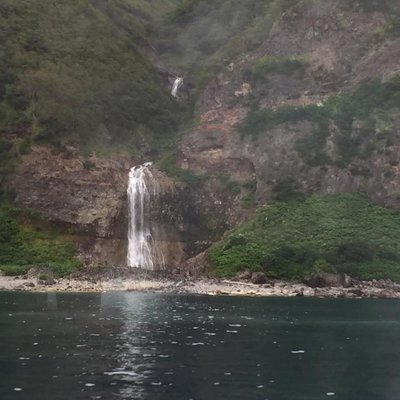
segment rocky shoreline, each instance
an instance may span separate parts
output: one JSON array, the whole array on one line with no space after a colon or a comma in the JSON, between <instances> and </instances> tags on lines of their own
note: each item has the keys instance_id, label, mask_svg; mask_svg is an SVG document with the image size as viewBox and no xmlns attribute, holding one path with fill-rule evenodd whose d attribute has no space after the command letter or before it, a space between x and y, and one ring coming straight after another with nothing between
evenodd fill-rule
<instances>
[{"instance_id":1,"label":"rocky shoreline","mask_svg":"<svg viewBox=\"0 0 400 400\"><path fill-rule=\"evenodd\" d=\"M112 274L93 276L86 276L56 279L56 278L40 275L36 272L22 276L13 277L5 276L0 276L0 291L49 292L100 292L123 291L156 292L177 294L243 296L266 297L305 297L328 298L363 298L400 299L400 285L388 280L354 281L343 286L336 285L321 287L312 287L304 283L300 283L270 280L264 283L255 283L245 280L233 280L210 278L190 278L174 275L147 273Z\"/></svg>"}]
</instances>

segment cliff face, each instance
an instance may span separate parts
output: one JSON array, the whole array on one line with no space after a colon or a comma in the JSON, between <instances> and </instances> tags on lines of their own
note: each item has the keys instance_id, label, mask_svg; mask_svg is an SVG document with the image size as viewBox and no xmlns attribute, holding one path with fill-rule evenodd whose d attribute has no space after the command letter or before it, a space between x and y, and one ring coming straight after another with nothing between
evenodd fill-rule
<instances>
[{"instance_id":1,"label":"cliff face","mask_svg":"<svg viewBox=\"0 0 400 400\"><path fill-rule=\"evenodd\" d=\"M303 194L348 192L357 190L365 192L373 199L387 206L399 207L400 180L397 162L400 154L400 112L398 98L385 107L381 104L369 108L370 118L353 116L349 129L342 129L340 119L327 115L323 129L318 125L321 121L309 116L295 117L284 115L304 110L325 110L324 104L334 96L339 104L349 97L355 103L359 103L359 96L351 97L367 81L388 82L400 73L400 38L387 33L390 15L381 12L369 11L355 3L351 5L335 0L321 2L303 2L287 11L273 27L269 36L259 48L232 63L207 86L199 100L197 109L200 122L192 132L184 138L180 147L180 166L200 172L224 171L238 182L256 181L256 203L268 203L284 189ZM308 152L324 151L324 160L319 160ZM357 148L350 154L347 150L352 144ZM365 96L375 97L376 93L372 91ZM249 122L249 114L253 117L253 127ZM247 129L240 128L247 123ZM349 139L349 144L342 143Z\"/></svg>"},{"instance_id":2,"label":"cliff face","mask_svg":"<svg viewBox=\"0 0 400 400\"><path fill-rule=\"evenodd\" d=\"M15 205L24 208L33 209L39 212L42 220L52 224L72 236L79 252L80 258L85 265L107 264L112 265L125 265L127 253L128 209L127 199L128 173L132 166L141 163L123 155L105 158L93 156L84 158L75 153L75 148L70 148L65 152L56 152L51 147L34 146L30 154L25 156L10 180L10 184L15 192ZM184 206L186 194L177 188L173 181L160 171L154 169L154 177L158 183L160 193L152 203L150 218L154 221L153 239L158 249L162 254L168 267L179 265L192 245L185 237L186 233L191 230L190 223L186 223L184 217L190 213L189 208ZM36 228L41 230L40 223Z\"/></svg>"},{"instance_id":3,"label":"cliff face","mask_svg":"<svg viewBox=\"0 0 400 400\"><path fill-rule=\"evenodd\" d=\"M362 5L368 1L358 3L336 0L327 0L323 2L295 2L276 22L261 45L231 62L202 90L196 105L196 124L177 145L177 164L184 170L190 170L202 177L197 184L184 186L175 183L161 171L155 172L163 188L158 206L153 211L153 217L159 221L160 229L155 238L165 250L170 265L174 265L202 251L229 229L252 215L256 205L314 194L362 191L385 206L400 207L400 107L398 75L400 71L400 38L392 26L390 10L382 6L379 12ZM119 153L115 156L83 158L72 146L61 152L55 152L48 146L34 146L30 154L24 155L18 168L8 181L16 196L15 201L18 206L39 210L44 219L61 226L75 237L82 259L87 263L125 264L127 242L127 218L126 189L129 169L142 160ZM135 133L135 146L150 155L155 153L147 145L137 145L146 133L141 124ZM166 138L155 135L154 141L160 143ZM149 109L144 95L141 105ZM169 115L165 122L170 130ZM169 107L179 106L168 101ZM159 131L161 122L153 129ZM125 111L118 107L128 116L129 107ZM167 95L167 86L162 92Z\"/></svg>"},{"instance_id":4,"label":"cliff face","mask_svg":"<svg viewBox=\"0 0 400 400\"><path fill-rule=\"evenodd\" d=\"M126 256L126 234L127 230L126 201L127 174L131 164L130 158L106 159L95 157L85 159L77 155L73 148L67 153L56 152L49 147L33 147L31 153L23 157L22 161L10 180L15 196L15 203L20 207L38 210L43 219L49 221L74 236L83 260L88 264L92 261L114 263L123 261Z\"/></svg>"}]
</instances>

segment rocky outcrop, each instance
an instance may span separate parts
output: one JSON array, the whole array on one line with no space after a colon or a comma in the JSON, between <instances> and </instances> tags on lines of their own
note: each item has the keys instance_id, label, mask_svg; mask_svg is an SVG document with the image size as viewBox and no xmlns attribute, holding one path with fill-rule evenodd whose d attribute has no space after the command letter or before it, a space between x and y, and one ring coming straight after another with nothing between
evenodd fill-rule
<instances>
[{"instance_id":1,"label":"rocky outcrop","mask_svg":"<svg viewBox=\"0 0 400 400\"><path fill-rule=\"evenodd\" d=\"M309 136L316 127L315 123L306 121L288 122L265 129L259 134L243 136L238 127L256 101L261 109L276 110L284 106L319 105L331 95L350 93L363 81L376 78L384 82L400 72L400 38L379 35L386 25L388 16L380 12L368 12L355 4L349 5L337 0L329 0L322 3L302 2L285 13L274 26L269 36L259 48L230 64L204 91L198 103L199 124L181 142L179 162L182 167L203 173L225 172L242 184L255 180L255 199L257 204L265 204L272 200L280 186L287 186L294 181L297 190L305 196L315 193L330 193L362 191L368 194L370 198L386 206L400 207L400 172L397 163L400 153L400 121L398 108L387 114L386 128L377 126L374 139L375 147L367 156L356 156L345 162L334 162L321 165L309 165L299 153L295 143ZM257 80L249 79L249 71L265 57L280 59L299 57L304 61L303 67L291 73L272 72ZM331 124L324 150L333 159L340 159L337 143L337 127ZM228 205L234 215L241 215L241 201ZM351 136L359 137L360 124L354 121ZM248 191L242 190L241 196L248 196Z\"/></svg>"},{"instance_id":2,"label":"rocky outcrop","mask_svg":"<svg viewBox=\"0 0 400 400\"><path fill-rule=\"evenodd\" d=\"M33 209L39 212L44 225L52 224L73 237L82 260L87 265L103 264L116 265L126 265L128 219L126 194L129 170L136 162L129 157L119 155L115 157L104 158L93 155L87 158L80 157L72 147L63 152L56 152L49 147L34 146L30 154L24 156L20 165L9 181L10 185L15 193L15 204L23 208ZM151 211L151 216L157 223L157 228L153 233L153 237L168 266L178 265L185 257L185 247L184 232L185 228L182 217L181 206L183 202L173 181L160 171L154 168L154 176L160 187L160 194ZM37 229L41 229L40 222L36 221Z\"/></svg>"},{"instance_id":3,"label":"rocky outcrop","mask_svg":"<svg viewBox=\"0 0 400 400\"><path fill-rule=\"evenodd\" d=\"M35 209L40 212L43 217L50 221L61 222L69 227L72 233L83 234L94 234L99 237L121 236L125 228L117 223L126 200L127 175L130 165L129 158L106 159L93 156L86 159L63 152L55 152L49 147L41 147L35 146L29 155L25 156L11 180L12 187L16 194L15 201L19 206Z\"/></svg>"}]
</instances>

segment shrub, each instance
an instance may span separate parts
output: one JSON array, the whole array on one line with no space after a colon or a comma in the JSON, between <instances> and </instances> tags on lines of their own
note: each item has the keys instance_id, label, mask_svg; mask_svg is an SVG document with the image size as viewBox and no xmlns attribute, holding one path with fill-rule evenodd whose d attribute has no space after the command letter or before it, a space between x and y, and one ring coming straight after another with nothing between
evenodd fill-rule
<instances>
[{"instance_id":1,"label":"shrub","mask_svg":"<svg viewBox=\"0 0 400 400\"><path fill-rule=\"evenodd\" d=\"M50 268L59 276L65 276L80 266L80 262L76 259L74 245L69 241L64 239L57 234L51 233L38 232L32 229L22 226L13 215L24 215L14 210L4 208L0 210L0 270L7 274L13 275L22 273L33 266L46 266Z\"/></svg>"},{"instance_id":2,"label":"shrub","mask_svg":"<svg viewBox=\"0 0 400 400\"><path fill-rule=\"evenodd\" d=\"M96 168L96 164L92 161L88 159L84 160L82 164L84 169L91 170L95 169Z\"/></svg>"},{"instance_id":3,"label":"shrub","mask_svg":"<svg viewBox=\"0 0 400 400\"><path fill-rule=\"evenodd\" d=\"M275 183L272 189L272 196L274 200L279 201L301 201L305 200L305 195L299 182L292 178L287 178L279 180Z\"/></svg>"},{"instance_id":4,"label":"shrub","mask_svg":"<svg viewBox=\"0 0 400 400\"><path fill-rule=\"evenodd\" d=\"M376 147L376 139L375 135L377 124L381 124L393 108L399 108L400 100L400 76L398 75L384 83L374 80L360 84L352 93L334 96L321 105L309 105L297 107L291 106L284 106L275 111L268 109L259 109L255 107L250 110L246 118L238 128L243 135L251 135L255 137L262 133L266 133L279 124L303 121L311 121L314 126L309 135L298 140L295 144L295 149L308 165L313 166L336 163L344 167L356 157L368 157ZM326 142L331 133L335 133L333 137L337 152L336 159L330 159L325 150ZM353 130L354 121L360 122L363 127L359 130ZM332 123L337 128L333 131L330 127Z\"/></svg>"},{"instance_id":5,"label":"shrub","mask_svg":"<svg viewBox=\"0 0 400 400\"><path fill-rule=\"evenodd\" d=\"M279 57L265 56L258 59L253 66L248 69L244 72L244 78L254 82L260 81L265 79L268 74L292 75L296 73L303 74L305 70L309 63L305 57L293 56L283 57Z\"/></svg>"},{"instance_id":6,"label":"shrub","mask_svg":"<svg viewBox=\"0 0 400 400\"><path fill-rule=\"evenodd\" d=\"M400 283L400 247L396 239L400 234L400 212L396 210L388 210L369 203L365 198L356 194L342 194L331 196L313 197L299 203L279 203L258 209L255 217L226 235L222 242L211 247L207 253L217 275L232 276L241 269L262 270L270 277L299 280L318 270L325 272L342 272L361 279L390 278Z\"/></svg>"},{"instance_id":7,"label":"shrub","mask_svg":"<svg viewBox=\"0 0 400 400\"><path fill-rule=\"evenodd\" d=\"M185 184L190 186L192 185L196 185L202 182L204 178L204 176L196 174L190 170L180 168L176 162L176 154L170 154L165 156L160 160L156 164L159 169L163 171L169 176Z\"/></svg>"}]
</instances>

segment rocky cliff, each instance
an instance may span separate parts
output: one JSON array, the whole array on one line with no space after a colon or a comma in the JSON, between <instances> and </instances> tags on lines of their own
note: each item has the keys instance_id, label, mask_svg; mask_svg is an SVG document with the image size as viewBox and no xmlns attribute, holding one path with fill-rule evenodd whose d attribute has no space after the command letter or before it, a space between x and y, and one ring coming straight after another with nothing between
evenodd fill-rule
<instances>
[{"instance_id":1,"label":"rocky cliff","mask_svg":"<svg viewBox=\"0 0 400 400\"><path fill-rule=\"evenodd\" d=\"M198 177L195 183L184 184L160 171L156 173L164 188L159 208L153 211L163 228L159 238L169 255L169 263L174 266L204 250L227 230L251 216L258 205L280 200L302 199L316 193L363 192L382 205L400 208L400 157L400 41L398 25L399 2L384 2L379 6L367 0L358 1L327 0L323 2L309 1L293 1L275 8L277 16L273 25L252 48L223 61L216 74L203 89L199 84L191 93L190 101L195 100L195 121L172 149L177 154L175 166ZM124 115L124 136L115 141L130 145L122 151L115 147L106 157L82 157L79 146L63 145L62 152L49 145L34 145L30 153L21 156L21 161L7 184L15 193L15 205L38 210L43 219L63 227L74 236L82 259L87 263L125 264L127 219L126 190L129 168L149 157L163 157L163 148L176 124L176 119L156 113L160 105L153 111L160 116L154 125L147 110L145 121L129 114L129 101L118 80L113 79L122 91L117 108L110 107L111 115L100 113L107 130L95 129L103 144L114 146L112 127L119 127L119 112ZM176 103L165 99L169 83L165 81L161 92L169 114L174 106L181 111L186 98ZM136 115L141 107L151 111L151 102L141 90L134 102ZM161 60L152 48L150 57L160 71ZM199 80L189 75L187 91ZM195 26L194 11L184 21ZM167 127L168 137L160 135L164 123ZM123 25L124 36L130 33L127 25ZM120 13L111 15L113 21L121 17ZM130 152L133 137L135 151ZM145 138L150 131L151 141ZM132 117L135 125L128 125Z\"/></svg>"},{"instance_id":2,"label":"rocky cliff","mask_svg":"<svg viewBox=\"0 0 400 400\"><path fill-rule=\"evenodd\" d=\"M184 138L180 146L180 165L202 173L222 170L241 183L256 180L255 198L258 204L268 203L285 188L305 194L364 191L373 199L387 206L399 207L400 180L398 167L400 115L398 94L396 100L386 105L383 100L375 106L359 105L368 109L369 115L358 118L356 113L350 119L350 129L342 130L338 118L327 116L321 139L316 132L318 123L309 115L292 118L289 113L311 110L312 106L324 108L324 103L335 97L339 103L342 98L349 97L368 81L388 82L400 73L400 37L384 33L389 23L390 15L376 11L369 11L354 2L351 6L336 0L322 2L301 2L287 11L274 25L268 37L260 47L234 61L207 86L200 98L197 109L200 122L192 132ZM249 114L256 117L263 118L262 111L270 111L270 116L265 114L260 127L255 120L254 125L242 130L240 126L249 122ZM324 153L325 159L319 161L304 151ZM351 145L358 148L351 154L344 154ZM380 95L372 90L363 95L372 97ZM398 93L399 84L397 79L393 91ZM281 120L273 122L275 116L280 113ZM360 102L355 96L351 101ZM302 143L309 147L301 149Z\"/></svg>"}]
</instances>

